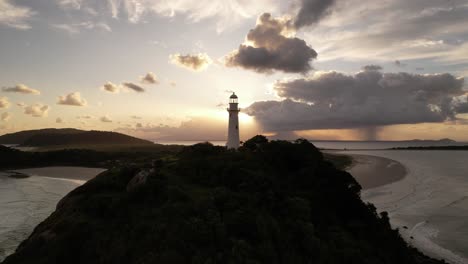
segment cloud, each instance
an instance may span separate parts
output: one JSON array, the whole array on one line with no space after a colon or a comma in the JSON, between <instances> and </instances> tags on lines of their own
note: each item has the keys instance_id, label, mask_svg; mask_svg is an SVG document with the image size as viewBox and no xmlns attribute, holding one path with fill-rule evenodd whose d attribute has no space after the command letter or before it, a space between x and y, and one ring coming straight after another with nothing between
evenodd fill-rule
<instances>
[{"instance_id":1,"label":"cloud","mask_svg":"<svg viewBox=\"0 0 468 264\"><path fill-rule=\"evenodd\" d=\"M0 24L6 25L6 26L22 30L26 30L31 28L31 25L27 21L31 19L37 12L31 10L30 8L24 7L19 6L14 4L9 0L0 0Z\"/></svg>"},{"instance_id":2,"label":"cloud","mask_svg":"<svg viewBox=\"0 0 468 264\"><path fill-rule=\"evenodd\" d=\"M78 116L75 118L80 119L92 119L93 117L94 116L86 115L81 115L83 116Z\"/></svg>"},{"instance_id":3,"label":"cloud","mask_svg":"<svg viewBox=\"0 0 468 264\"><path fill-rule=\"evenodd\" d=\"M254 117L265 130L270 132L321 129L361 128L374 131L380 126L399 124L410 124L438 122L455 119L458 113L455 105L456 99L466 93L462 89L464 80L449 74L441 74L425 75L405 73L382 73L378 71L364 71L351 75L334 72L316 73L313 78L302 78L293 80L279 81L274 85L274 89L283 101L265 101L255 102L245 110L250 115Z\"/></svg>"},{"instance_id":4,"label":"cloud","mask_svg":"<svg viewBox=\"0 0 468 264\"><path fill-rule=\"evenodd\" d=\"M151 72L148 72L146 75L141 77L140 79L141 83L146 84L159 84L159 81L155 74Z\"/></svg>"},{"instance_id":5,"label":"cloud","mask_svg":"<svg viewBox=\"0 0 468 264\"><path fill-rule=\"evenodd\" d=\"M23 84L17 84L16 86L10 87L5 87L1 89L5 92L10 92L28 94L34 94L39 95L40 93L40 91L35 89L33 89Z\"/></svg>"},{"instance_id":6,"label":"cloud","mask_svg":"<svg viewBox=\"0 0 468 264\"><path fill-rule=\"evenodd\" d=\"M133 119L142 119L142 117L134 115L130 117Z\"/></svg>"},{"instance_id":7,"label":"cloud","mask_svg":"<svg viewBox=\"0 0 468 264\"><path fill-rule=\"evenodd\" d=\"M63 119L59 117L57 118L56 119L56 123L64 123Z\"/></svg>"},{"instance_id":8,"label":"cloud","mask_svg":"<svg viewBox=\"0 0 468 264\"><path fill-rule=\"evenodd\" d=\"M127 0L108 0L109 10L113 18L117 19L123 15L132 23L139 23L143 21L145 16L151 14L155 14L166 17L184 16L189 22L194 23L208 19L212 19L217 32L222 32L227 28L231 28L236 26L246 19L253 17L268 8L270 12L276 11L279 5L278 1L270 0L258 0L254 1L236 0L227 1L223 0L202 1L196 0L181 0L177 1L167 0L147 0L143 1Z\"/></svg>"},{"instance_id":9,"label":"cloud","mask_svg":"<svg viewBox=\"0 0 468 264\"><path fill-rule=\"evenodd\" d=\"M11 118L11 114L8 112L4 112L0 117L1 120L6 122L10 120Z\"/></svg>"},{"instance_id":10,"label":"cloud","mask_svg":"<svg viewBox=\"0 0 468 264\"><path fill-rule=\"evenodd\" d=\"M300 8L295 18L294 23L295 28L299 28L312 25L316 23L325 16L330 13L333 6L336 0L301 0Z\"/></svg>"},{"instance_id":11,"label":"cloud","mask_svg":"<svg viewBox=\"0 0 468 264\"><path fill-rule=\"evenodd\" d=\"M226 66L231 67L240 67L246 69L253 70L260 73L271 73L276 70L288 73L308 73L312 68L310 62L317 57L317 52L313 49L303 40L293 36L295 33L290 20L286 18L274 18L268 13L264 13L258 18L256 27L249 32L246 39L248 43L240 45L238 49L232 52L226 56L225 61Z\"/></svg>"},{"instance_id":12,"label":"cloud","mask_svg":"<svg viewBox=\"0 0 468 264\"><path fill-rule=\"evenodd\" d=\"M402 0L382 1L360 0L347 0L345 1L336 1L333 11L330 15L323 18L317 26L304 33L304 39L313 41L315 47L320 53L320 61L341 60L362 60L366 61L370 58L375 60L392 61L396 58L404 61L425 59L440 62L447 60L454 61L462 61L464 57L459 55L464 51L463 46L468 45L468 29L466 25L468 21L468 6L465 0L437 1L417 0L410 1Z\"/></svg>"},{"instance_id":13,"label":"cloud","mask_svg":"<svg viewBox=\"0 0 468 264\"><path fill-rule=\"evenodd\" d=\"M124 82L126 83L121 84L125 87L136 92L142 93L140 92L145 92L145 89L143 88L142 87L130 82Z\"/></svg>"},{"instance_id":14,"label":"cloud","mask_svg":"<svg viewBox=\"0 0 468 264\"><path fill-rule=\"evenodd\" d=\"M365 65L367 66L363 66L362 69L364 71L379 71L383 69L381 66L377 65Z\"/></svg>"},{"instance_id":15,"label":"cloud","mask_svg":"<svg viewBox=\"0 0 468 264\"><path fill-rule=\"evenodd\" d=\"M69 24L52 24L50 25L52 28L60 30L65 32L71 35L79 34L82 30L91 30L95 29L107 32L112 32L112 31L111 27L107 24L103 22L97 22L87 21L85 22Z\"/></svg>"},{"instance_id":16,"label":"cloud","mask_svg":"<svg viewBox=\"0 0 468 264\"><path fill-rule=\"evenodd\" d=\"M206 54L204 53L200 53L192 55L190 54L185 55L177 54L173 54L169 57L171 62L176 65L190 69L196 71L201 71L206 69L212 62L211 58Z\"/></svg>"},{"instance_id":17,"label":"cloud","mask_svg":"<svg viewBox=\"0 0 468 264\"><path fill-rule=\"evenodd\" d=\"M150 124L143 125L140 127L134 126L131 128L126 127L118 128L117 131L152 140L192 140L196 141L217 140L225 140L227 137L227 122L228 116L223 120L204 117L193 117L186 121L181 122L178 126L172 126L161 124L156 125ZM258 128L252 125L248 126L241 123L241 138L250 138L258 133Z\"/></svg>"},{"instance_id":18,"label":"cloud","mask_svg":"<svg viewBox=\"0 0 468 264\"><path fill-rule=\"evenodd\" d=\"M111 82L106 82L108 83L105 83L102 87L103 90L111 93L119 93L120 89L120 87L115 84Z\"/></svg>"},{"instance_id":19,"label":"cloud","mask_svg":"<svg viewBox=\"0 0 468 264\"><path fill-rule=\"evenodd\" d=\"M26 106L27 105L23 102L20 102L16 104L18 107L22 107L22 108Z\"/></svg>"},{"instance_id":20,"label":"cloud","mask_svg":"<svg viewBox=\"0 0 468 264\"><path fill-rule=\"evenodd\" d=\"M81 96L79 92L74 92L64 96L60 96L59 95L57 104L61 105L78 106L85 106L87 105L87 101L83 98L81 98Z\"/></svg>"},{"instance_id":21,"label":"cloud","mask_svg":"<svg viewBox=\"0 0 468 264\"><path fill-rule=\"evenodd\" d=\"M0 108L9 108L10 104L9 100L7 99L9 98L4 97L0 97Z\"/></svg>"},{"instance_id":22,"label":"cloud","mask_svg":"<svg viewBox=\"0 0 468 264\"><path fill-rule=\"evenodd\" d=\"M100 121L106 123L111 123L113 122L111 118L107 116L104 116L100 118Z\"/></svg>"},{"instance_id":23,"label":"cloud","mask_svg":"<svg viewBox=\"0 0 468 264\"><path fill-rule=\"evenodd\" d=\"M47 117L48 113L48 112L50 109L51 108L47 105L45 105L37 103L38 104L35 104L27 106L24 107L24 114L30 115L34 117Z\"/></svg>"}]
</instances>

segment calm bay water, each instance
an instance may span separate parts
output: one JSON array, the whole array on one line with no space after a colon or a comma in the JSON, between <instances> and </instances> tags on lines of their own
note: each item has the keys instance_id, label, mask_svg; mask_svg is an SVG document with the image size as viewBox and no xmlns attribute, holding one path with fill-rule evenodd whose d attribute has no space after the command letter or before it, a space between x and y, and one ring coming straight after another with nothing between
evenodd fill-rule
<instances>
[{"instance_id":1,"label":"calm bay water","mask_svg":"<svg viewBox=\"0 0 468 264\"><path fill-rule=\"evenodd\" d=\"M362 191L363 200L373 203L379 211L385 211L389 212L391 223L394 227L398 228L407 242L420 249L425 253L433 257L446 259L449 263L468 263L468 207L468 151L403 151L390 150L384 151L377 150L373 151L346 151L345 154L358 154L379 156L391 159L402 163L408 170L407 176L400 181L379 187Z\"/></svg>"},{"instance_id":2,"label":"calm bay water","mask_svg":"<svg viewBox=\"0 0 468 264\"><path fill-rule=\"evenodd\" d=\"M55 209L57 202L72 190L86 181L57 178L52 178L60 175L69 176L71 174L82 175L88 178L99 173L103 169L87 168L75 168L57 167L46 169L35 169L40 173L28 172L34 175L40 175L44 177L32 176L28 178L11 178L7 176L12 173L4 172L0 172L0 263L8 255L14 252L19 243L28 237L35 227L52 213ZM48 175L41 172L48 171L53 175Z\"/></svg>"}]
</instances>

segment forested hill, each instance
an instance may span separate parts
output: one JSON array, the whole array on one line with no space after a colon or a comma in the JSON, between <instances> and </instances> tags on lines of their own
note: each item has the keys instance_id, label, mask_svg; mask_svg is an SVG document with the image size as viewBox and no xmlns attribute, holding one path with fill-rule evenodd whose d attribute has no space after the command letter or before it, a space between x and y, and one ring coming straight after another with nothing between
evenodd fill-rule
<instances>
[{"instance_id":1,"label":"forested hill","mask_svg":"<svg viewBox=\"0 0 468 264\"><path fill-rule=\"evenodd\" d=\"M345 263L349 264L410 263L444 263L427 257L405 244L397 230L391 230L387 213L377 214L374 206L362 202L360 198L360 186L351 175L332 166L312 144L305 140L287 141L268 141L264 136L258 136L248 141L237 151L231 151L206 143L186 147L179 153L162 158L146 166L114 168L98 176L70 193L60 201L55 212L38 226L29 238L20 245L15 253L7 258L3 264L88 263L269 263Z\"/></svg>"},{"instance_id":2,"label":"forested hill","mask_svg":"<svg viewBox=\"0 0 468 264\"><path fill-rule=\"evenodd\" d=\"M153 143L149 141L114 132L100 131L86 131L74 129L44 129L42 130L36 130L24 131L0 136L0 144L17 144L23 146L42 147L42 146L73 145L73 146L80 145L152 145Z\"/></svg>"},{"instance_id":3,"label":"forested hill","mask_svg":"<svg viewBox=\"0 0 468 264\"><path fill-rule=\"evenodd\" d=\"M7 134L0 136L0 144L5 144L20 145L22 144L33 136L43 134L73 134L82 133L86 131L75 129L70 128L60 129L51 128L49 129L29 130L12 133Z\"/></svg>"}]
</instances>

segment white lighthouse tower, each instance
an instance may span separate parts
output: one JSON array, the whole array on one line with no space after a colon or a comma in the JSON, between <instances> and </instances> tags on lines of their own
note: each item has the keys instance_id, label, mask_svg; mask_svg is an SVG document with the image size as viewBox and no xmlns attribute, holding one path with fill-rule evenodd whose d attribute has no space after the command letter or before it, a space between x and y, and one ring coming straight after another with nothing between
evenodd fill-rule
<instances>
[{"instance_id":1,"label":"white lighthouse tower","mask_svg":"<svg viewBox=\"0 0 468 264\"><path fill-rule=\"evenodd\" d=\"M228 137L227 143L226 145L228 149L236 149L238 148L240 143L239 128L239 123L238 112L239 114L240 110L238 107L238 97L237 97L234 92L230 97L229 104L229 108L226 109L229 113Z\"/></svg>"}]
</instances>

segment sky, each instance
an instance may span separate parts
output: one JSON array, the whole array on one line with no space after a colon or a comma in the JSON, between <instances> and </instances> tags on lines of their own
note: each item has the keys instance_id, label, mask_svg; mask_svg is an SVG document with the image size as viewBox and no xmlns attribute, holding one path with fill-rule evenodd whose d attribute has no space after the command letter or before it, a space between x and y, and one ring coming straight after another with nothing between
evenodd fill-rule
<instances>
[{"instance_id":1,"label":"sky","mask_svg":"<svg viewBox=\"0 0 468 264\"><path fill-rule=\"evenodd\" d=\"M190 140L224 140L227 135L227 104L232 91L239 95L241 140L258 134L288 139L301 137L324 140L393 140L449 138L468 142L468 80L468 19L468 0L297 0L293 1L263 0L169 0L0 0L0 134L32 129L70 127L89 130L111 130L157 141Z\"/></svg>"}]
</instances>

